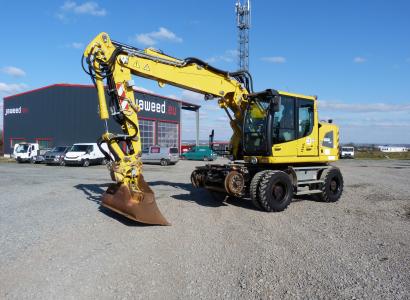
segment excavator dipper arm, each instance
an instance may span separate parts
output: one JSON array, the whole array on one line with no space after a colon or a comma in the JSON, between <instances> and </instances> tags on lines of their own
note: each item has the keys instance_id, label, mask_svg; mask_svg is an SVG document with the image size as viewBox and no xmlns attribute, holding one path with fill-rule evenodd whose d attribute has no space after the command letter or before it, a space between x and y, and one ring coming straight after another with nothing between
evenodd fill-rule
<instances>
[{"instance_id":1,"label":"excavator dipper arm","mask_svg":"<svg viewBox=\"0 0 410 300\"><path fill-rule=\"evenodd\" d=\"M135 100L134 95L132 75L146 78L157 81L160 87L168 84L203 94L206 99L218 98L218 105L229 114L233 131L231 142L233 146L233 154L236 159L241 158L241 145L243 114L247 104L247 95L252 89L252 77L246 72L229 73L215 68L196 58L189 58L182 60L171 57L153 49L142 50L116 42L112 41L107 33L100 33L87 47L84 53L84 57L88 65L88 70L83 66L84 70L90 75L97 89L98 94L100 118L106 122L111 115L121 126L125 134L114 134L109 132L107 127L99 142L107 144L115 159L111 161L109 165L111 177L116 183L111 185L103 196L102 205L122 214L131 219L144 223L165 225L169 224L157 208L153 192L145 181L142 174L141 151L141 145L138 120L138 113L140 109ZM126 143L127 151L123 151L122 143ZM108 94L110 102L107 107L106 94ZM107 158L112 158L106 153Z\"/></svg>"}]
</instances>

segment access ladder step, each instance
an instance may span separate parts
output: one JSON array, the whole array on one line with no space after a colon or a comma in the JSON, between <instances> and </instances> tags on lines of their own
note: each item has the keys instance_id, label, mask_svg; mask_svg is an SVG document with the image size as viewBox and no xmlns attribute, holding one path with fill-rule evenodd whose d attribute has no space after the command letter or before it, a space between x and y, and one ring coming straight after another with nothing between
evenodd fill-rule
<instances>
[{"instance_id":1,"label":"access ladder step","mask_svg":"<svg viewBox=\"0 0 410 300\"><path fill-rule=\"evenodd\" d=\"M301 191L297 191L296 195L302 195L315 194L322 193L322 190L303 190Z\"/></svg>"}]
</instances>

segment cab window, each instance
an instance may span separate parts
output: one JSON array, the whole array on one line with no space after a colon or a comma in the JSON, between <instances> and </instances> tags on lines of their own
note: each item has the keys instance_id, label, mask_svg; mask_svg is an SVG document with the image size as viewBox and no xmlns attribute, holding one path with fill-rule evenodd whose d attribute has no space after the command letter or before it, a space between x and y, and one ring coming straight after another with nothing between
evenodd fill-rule
<instances>
[{"instance_id":1,"label":"cab window","mask_svg":"<svg viewBox=\"0 0 410 300\"><path fill-rule=\"evenodd\" d=\"M278 112L275 112L273 117L272 124L272 142L275 144L287 142L295 139L295 98L286 96L281 96L281 103Z\"/></svg>"},{"instance_id":2,"label":"cab window","mask_svg":"<svg viewBox=\"0 0 410 300\"><path fill-rule=\"evenodd\" d=\"M299 99L298 104L298 114L299 118L298 123L298 138L304 137L309 135L312 132L314 123L314 106L313 101Z\"/></svg>"}]
</instances>

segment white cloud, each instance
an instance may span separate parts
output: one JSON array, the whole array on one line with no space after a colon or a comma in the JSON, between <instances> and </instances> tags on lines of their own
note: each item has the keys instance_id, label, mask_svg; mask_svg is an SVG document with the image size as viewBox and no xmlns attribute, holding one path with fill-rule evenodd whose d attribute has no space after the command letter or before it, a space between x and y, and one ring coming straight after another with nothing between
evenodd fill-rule
<instances>
[{"instance_id":1,"label":"white cloud","mask_svg":"<svg viewBox=\"0 0 410 300\"><path fill-rule=\"evenodd\" d=\"M26 72L23 70L19 68L12 66L8 66L3 68L2 67L1 71L6 74L15 77L22 77L26 75Z\"/></svg>"},{"instance_id":2,"label":"white cloud","mask_svg":"<svg viewBox=\"0 0 410 300\"><path fill-rule=\"evenodd\" d=\"M341 141L346 142L393 143L404 143L410 139L410 123L409 119L410 113L410 103L349 103L330 101L319 101L319 120L333 119L335 124L340 127Z\"/></svg>"},{"instance_id":3,"label":"white cloud","mask_svg":"<svg viewBox=\"0 0 410 300\"><path fill-rule=\"evenodd\" d=\"M360 56L356 57L353 59L354 64L355 63L359 63L357 64L363 63L367 61L367 59L363 57L358 57Z\"/></svg>"},{"instance_id":4,"label":"white cloud","mask_svg":"<svg viewBox=\"0 0 410 300\"><path fill-rule=\"evenodd\" d=\"M167 95L166 96L166 97L171 98L177 100L181 100L174 94L169 94Z\"/></svg>"},{"instance_id":5,"label":"white cloud","mask_svg":"<svg viewBox=\"0 0 410 300\"><path fill-rule=\"evenodd\" d=\"M218 55L207 58L205 61L208 63L225 62L230 63L237 59L239 54L238 50L234 50L230 49L231 50L226 50L224 54L222 55Z\"/></svg>"},{"instance_id":6,"label":"white cloud","mask_svg":"<svg viewBox=\"0 0 410 300\"><path fill-rule=\"evenodd\" d=\"M358 120L360 121L348 121L344 123L346 126L353 127L378 127L385 128L410 127L410 122L406 121L383 120L377 120L373 121L361 120L363 121Z\"/></svg>"},{"instance_id":7,"label":"white cloud","mask_svg":"<svg viewBox=\"0 0 410 300\"><path fill-rule=\"evenodd\" d=\"M224 116L217 117L216 120L217 122L221 122L227 124L230 122L228 116L224 115Z\"/></svg>"},{"instance_id":8,"label":"white cloud","mask_svg":"<svg viewBox=\"0 0 410 300\"><path fill-rule=\"evenodd\" d=\"M63 6L60 7L61 11L66 12L77 14L85 14L95 16L104 16L108 13L105 9L100 7L98 3L92 1L86 2L82 4L77 4L76 2L72 1L66 1Z\"/></svg>"},{"instance_id":9,"label":"white cloud","mask_svg":"<svg viewBox=\"0 0 410 300\"><path fill-rule=\"evenodd\" d=\"M0 93L5 95L9 95L18 93L28 88L28 86L27 85L23 83L19 83L15 84L16 83L9 84L1 82L0 83Z\"/></svg>"},{"instance_id":10,"label":"white cloud","mask_svg":"<svg viewBox=\"0 0 410 300\"><path fill-rule=\"evenodd\" d=\"M84 48L84 44L80 42L71 42L73 43L69 44L69 47L76 49L82 49Z\"/></svg>"},{"instance_id":11,"label":"white cloud","mask_svg":"<svg viewBox=\"0 0 410 300\"><path fill-rule=\"evenodd\" d=\"M184 101L191 102L196 104L203 105L204 99L204 95L194 92L187 90L183 90L181 93L181 99Z\"/></svg>"},{"instance_id":12,"label":"white cloud","mask_svg":"<svg viewBox=\"0 0 410 300\"><path fill-rule=\"evenodd\" d=\"M182 38L178 37L176 34L164 27L160 27L158 31L153 31L155 32L137 34L135 37L135 41L141 44L148 46L152 46L156 44L161 41L166 41L180 43L183 41Z\"/></svg>"},{"instance_id":13,"label":"white cloud","mask_svg":"<svg viewBox=\"0 0 410 300\"><path fill-rule=\"evenodd\" d=\"M397 112L410 111L410 104L399 104L377 103L345 103L326 101L321 100L318 101L319 109L324 110L328 110L345 111L355 113L379 112L388 112L399 111Z\"/></svg>"},{"instance_id":14,"label":"white cloud","mask_svg":"<svg viewBox=\"0 0 410 300\"><path fill-rule=\"evenodd\" d=\"M285 57L281 56L270 56L266 57L262 57L261 60L266 62L278 64L282 64L287 62L287 59Z\"/></svg>"},{"instance_id":15,"label":"white cloud","mask_svg":"<svg viewBox=\"0 0 410 300\"><path fill-rule=\"evenodd\" d=\"M56 18L65 23L68 23L70 20L70 16L77 15L88 15L102 17L106 15L107 13L106 9L100 7L98 3L93 1L83 2L85 3L79 4L74 1L66 1L59 9L59 10L55 15Z\"/></svg>"},{"instance_id":16,"label":"white cloud","mask_svg":"<svg viewBox=\"0 0 410 300\"><path fill-rule=\"evenodd\" d=\"M80 42L71 42L73 43L69 43L62 46L64 48L79 49L84 49L84 44Z\"/></svg>"},{"instance_id":17,"label":"white cloud","mask_svg":"<svg viewBox=\"0 0 410 300\"><path fill-rule=\"evenodd\" d=\"M150 90L140 86L135 86L132 88L136 91L140 91L149 93L154 94L155 94L154 91Z\"/></svg>"}]
</instances>

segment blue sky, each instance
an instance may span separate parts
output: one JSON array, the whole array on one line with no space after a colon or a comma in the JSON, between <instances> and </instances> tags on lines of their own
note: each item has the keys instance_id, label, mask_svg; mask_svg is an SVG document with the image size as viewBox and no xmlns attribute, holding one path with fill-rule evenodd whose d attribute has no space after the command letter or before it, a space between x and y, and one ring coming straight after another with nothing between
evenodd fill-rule
<instances>
[{"instance_id":1,"label":"blue sky","mask_svg":"<svg viewBox=\"0 0 410 300\"><path fill-rule=\"evenodd\" d=\"M410 143L410 1L365 0L325 1L283 0L271 1L253 0L252 5L252 25L250 33L250 70L253 75L256 90L271 88L319 96L320 119L332 118L341 127L341 142ZM226 70L237 70L237 30L235 25L234 0L182 1L64 1L3 1L0 17L2 44L0 51L0 97L54 83L91 83L88 77L80 68L80 59L84 47L98 32L105 31L115 40L134 45L141 48L153 46L171 55L182 58L196 56ZM205 103L200 95L167 86L162 89L152 82L135 78L137 85L153 92L201 104L201 138L206 139L211 129L215 129L216 139L228 139L231 133L224 114L213 101ZM183 114L182 139L194 138L193 114L188 112Z\"/></svg>"}]
</instances>

